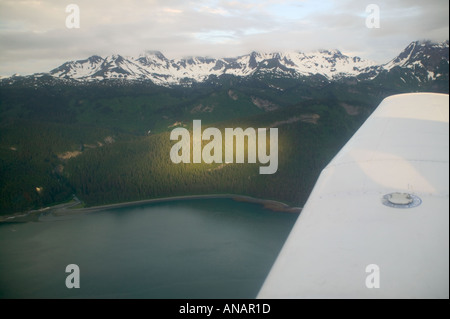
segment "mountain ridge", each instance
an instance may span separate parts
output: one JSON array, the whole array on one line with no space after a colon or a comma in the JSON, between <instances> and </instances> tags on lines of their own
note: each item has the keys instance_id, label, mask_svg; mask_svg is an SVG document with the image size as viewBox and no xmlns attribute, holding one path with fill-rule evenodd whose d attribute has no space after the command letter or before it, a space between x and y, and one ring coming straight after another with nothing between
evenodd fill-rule
<instances>
[{"instance_id":1,"label":"mountain ridge","mask_svg":"<svg viewBox=\"0 0 450 319\"><path fill-rule=\"evenodd\" d=\"M376 63L356 57L347 56L336 50L331 51L324 50L312 53L292 52L283 53L279 52L271 53L265 53L255 52L235 58L223 58L217 59L205 57L194 57L168 60L160 51L148 52L137 57L126 57L119 55L108 56L104 58L93 56L87 59L67 62L48 73L53 76L59 78L67 78L92 81L93 80L113 79L150 80L157 85L174 85L179 84L183 81L202 82L206 80L211 76L232 75L244 77L257 74L272 73L284 76L298 77L319 74L330 80L348 76L355 76L362 72L367 72L376 67Z\"/></svg>"},{"instance_id":2,"label":"mountain ridge","mask_svg":"<svg viewBox=\"0 0 450 319\"><path fill-rule=\"evenodd\" d=\"M232 58L227 57L218 59L198 56L178 59L168 59L159 51L146 51L135 58L118 54L102 57L96 54L86 59L67 62L47 73L37 73L27 77L41 77L47 74L56 79L74 80L82 82L102 81L112 79L149 81L160 86L189 85L193 83L201 83L206 81L212 76L218 77L226 75L232 75L240 77L261 76L268 75L283 78L297 78L321 75L325 81L334 81L347 78L356 78L362 80L371 80L384 73L388 73L396 69L403 69L415 74L404 77L415 78L420 82L433 81L444 75L448 81L449 40L439 43L433 43L429 41L415 41L410 44L396 57L387 63L381 64L355 56L347 55L338 50L322 50L306 53L297 51L264 53L254 51L248 54Z\"/></svg>"}]
</instances>

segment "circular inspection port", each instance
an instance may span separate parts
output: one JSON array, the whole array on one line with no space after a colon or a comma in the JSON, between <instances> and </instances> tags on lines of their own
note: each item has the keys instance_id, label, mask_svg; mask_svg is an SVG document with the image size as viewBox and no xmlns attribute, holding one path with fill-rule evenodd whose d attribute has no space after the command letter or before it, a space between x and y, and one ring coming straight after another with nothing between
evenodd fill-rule
<instances>
[{"instance_id":1,"label":"circular inspection port","mask_svg":"<svg viewBox=\"0 0 450 319\"><path fill-rule=\"evenodd\" d=\"M382 201L383 204L389 207L398 208L411 208L419 206L422 202L422 200L417 196L412 194L395 192L396 193L392 193L384 195Z\"/></svg>"}]
</instances>

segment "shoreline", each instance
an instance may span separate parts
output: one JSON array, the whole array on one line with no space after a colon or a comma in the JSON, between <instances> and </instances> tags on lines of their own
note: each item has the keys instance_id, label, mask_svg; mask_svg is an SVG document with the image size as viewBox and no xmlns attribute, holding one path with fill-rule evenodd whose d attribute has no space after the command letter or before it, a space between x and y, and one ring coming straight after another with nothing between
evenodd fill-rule
<instances>
[{"instance_id":1,"label":"shoreline","mask_svg":"<svg viewBox=\"0 0 450 319\"><path fill-rule=\"evenodd\" d=\"M78 200L73 200L67 203L59 204L52 207L47 207L37 210L33 210L26 212L17 213L9 215L0 216L0 223L9 222L19 222L38 221L40 215L47 212L56 216L60 216L93 212L102 210L129 207L148 204L175 201L206 199L218 199L222 198L227 199L231 199L238 202L242 202L253 203L262 205L264 209L266 209L278 212L295 213L300 213L302 209L301 207L293 207L279 201L262 199L244 195L228 194L215 194L211 195L190 195L170 197L159 198L126 202L79 208L71 208L78 205L82 202Z\"/></svg>"}]
</instances>

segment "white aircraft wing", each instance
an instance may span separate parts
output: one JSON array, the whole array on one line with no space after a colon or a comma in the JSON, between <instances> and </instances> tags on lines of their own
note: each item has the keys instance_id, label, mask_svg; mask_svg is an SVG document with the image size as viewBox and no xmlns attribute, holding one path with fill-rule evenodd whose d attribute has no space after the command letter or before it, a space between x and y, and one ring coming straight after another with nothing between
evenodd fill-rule
<instances>
[{"instance_id":1,"label":"white aircraft wing","mask_svg":"<svg viewBox=\"0 0 450 319\"><path fill-rule=\"evenodd\" d=\"M449 95L424 93L395 95L385 99L364 124L322 172L307 202L259 293L258 298L449 298Z\"/></svg>"}]
</instances>

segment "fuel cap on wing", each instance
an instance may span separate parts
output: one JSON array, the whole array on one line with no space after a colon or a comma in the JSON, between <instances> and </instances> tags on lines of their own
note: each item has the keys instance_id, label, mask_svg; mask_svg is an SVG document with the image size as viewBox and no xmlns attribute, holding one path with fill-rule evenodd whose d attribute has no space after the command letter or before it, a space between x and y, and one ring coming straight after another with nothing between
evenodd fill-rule
<instances>
[{"instance_id":1,"label":"fuel cap on wing","mask_svg":"<svg viewBox=\"0 0 450 319\"><path fill-rule=\"evenodd\" d=\"M412 194L406 193L394 192L396 193L392 193L384 195L382 201L383 204L389 207L398 208L411 208L419 206L422 202L422 200L417 196Z\"/></svg>"}]
</instances>

